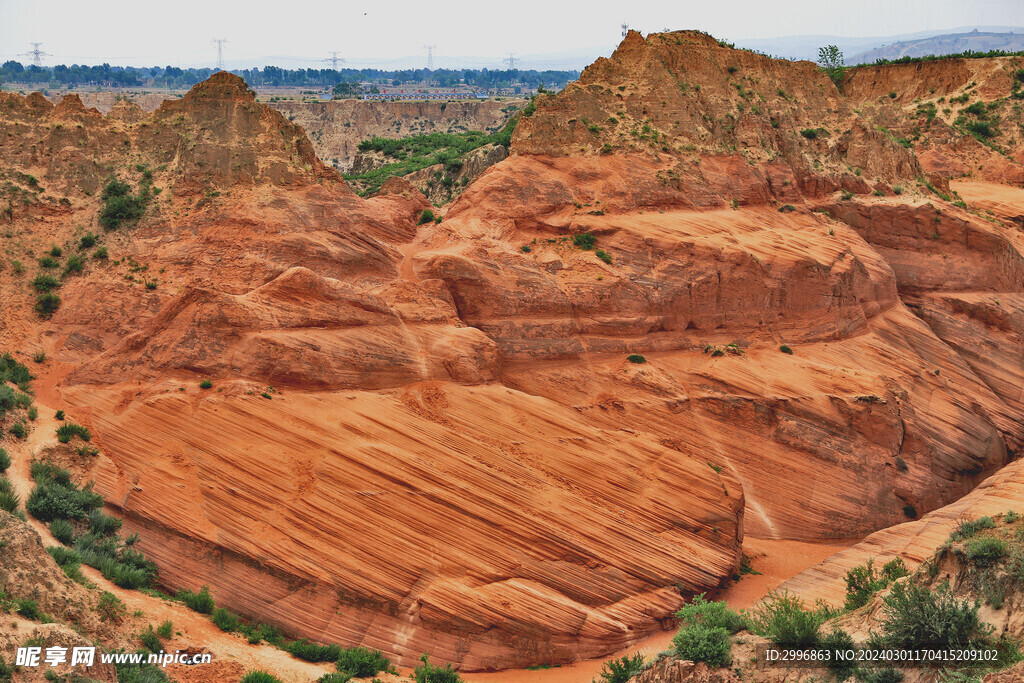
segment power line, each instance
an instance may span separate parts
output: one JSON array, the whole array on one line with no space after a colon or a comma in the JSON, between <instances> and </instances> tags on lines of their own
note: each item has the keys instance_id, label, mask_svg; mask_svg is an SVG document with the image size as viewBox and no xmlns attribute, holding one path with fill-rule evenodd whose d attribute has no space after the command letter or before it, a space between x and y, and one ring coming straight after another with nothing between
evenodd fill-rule
<instances>
[{"instance_id":1,"label":"power line","mask_svg":"<svg viewBox=\"0 0 1024 683\"><path fill-rule=\"evenodd\" d=\"M23 53L17 56L26 56L31 58L35 66L40 67L42 66L42 58L48 56L54 56L40 49L41 43L30 43L34 48L27 53Z\"/></svg>"},{"instance_id":2,"label":"power line","mask_svg":"<svg viewBox=\"0 0 1024 683\"><path fill-rule=\"evenodd\" d=\"M508 53L508 55L503 61L507 66L508 70L514 70L516 63L520 61L519 59L515 57L514 53Z\"/></svg>"},{"instance_id":3,"label":"power line","mask_svg":"<svg viewBox=\"0 0 1024 683\"><path fill-rule=\"evenodd\" d=\"M226 39L212 39L212 42L217 45L217 63L216 67L219 71L224 69L223 49L223 45L228 42Z\"/></svg>"},{"instance_id":4,"label":"power line","mask_svg":"<svg viewBox=\"0 0 1024 683\"><path fill-rule=\"evenodd\" d=\"M346 59L338 57L339 51L330 51L331 57L322 60L322 61L331 63L333 70L338 71L339 64L343 64Z\"/></svg>"},{"instance_id":5,"label":"power line","mask_svg":"<svg viewBox=\"0 0 1024 683\"><path fill-rule=\"evenodd\" d=\"M629 29L629 25L626 23L622 23L621 26L621 34L624 39L628 33Z\"/></svg>"},{"instance_id":6,"label":"power line","mask_svg":"<svg viewBox=\"0 0 1024 683\"><path fill-rule=\"evenodd\" d=\"M427 70L433 70L433 51L438 45L424 45L423 47L427 52Z\"/></svg>"}]
</instances>

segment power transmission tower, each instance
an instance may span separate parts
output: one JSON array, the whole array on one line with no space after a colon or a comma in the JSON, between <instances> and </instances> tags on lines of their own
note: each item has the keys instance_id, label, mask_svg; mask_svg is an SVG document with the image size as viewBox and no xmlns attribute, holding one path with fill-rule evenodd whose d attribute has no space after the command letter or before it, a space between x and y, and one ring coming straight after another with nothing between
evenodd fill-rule
<instances>
[{"instance_id":1,"label":"power transmission tower","mask_svg":"<svg viewBox=\"0 0 1024 683\"><path fill-rule=\"evenodd\" d=\"M53 56L39 48L43 43L30 43L34 48L27 53L23 53L17 56L26 56L31 58L34 66L41 67L42 65L42 58L48 56Z\"/></svg>"},{"instance_id":2,"label":"power transmission tower","mask_svg":"<svg viewBox=\"0 0 1024 683\"><path fill-rule=\"evenodd\" d=\"M427 70L433 70L433 51L438 45L424 45L423 47L427 52Z\"/></svg>"},{"instance_id":3,"label":"power transmission tower","mask_svg":"<svg viewBox=\"0 0 1024 683\"><path fill-rule=\"evenodd\" d=\"M624 39L628 33L629 29L629 25L626 23L622 23L621 26L621 35Z\"/></svg>"},{"instance_id":4,"label":"power transmission tower","mask_svg":"<svg viewBox=\"0 0 1024 683\"><path fill-rule=\"evenodd\" d=\"M335 51L330 51L331 57L323 60L324 62L328 62L332 64L333 70L338 71L339 64L343 64L346 59L338 57L339 52Z\"/></svg>"},{"instance_id":5,"label":"power transmission tower","mask_svg":"<svg viewBox=\"0 0 1024 683\"><path fill-rule=\"evenodd\" d=\"M217 70L224 70L223 45L228 42L226 39L213 39L212 42L217 45Z\"/></svg>"},{"instance_id":6,"label":"power transmission tower","mask_svg":"<svg viewBox=\"0 0 1024 683\"><path fill-rule=\"evenodd\" d=\"M509 53L507 57L503 61L507 66L509 70L514 70L516 63L520 61L519 59L515 57L514 53Z\"/></svg>"}]
</instances>

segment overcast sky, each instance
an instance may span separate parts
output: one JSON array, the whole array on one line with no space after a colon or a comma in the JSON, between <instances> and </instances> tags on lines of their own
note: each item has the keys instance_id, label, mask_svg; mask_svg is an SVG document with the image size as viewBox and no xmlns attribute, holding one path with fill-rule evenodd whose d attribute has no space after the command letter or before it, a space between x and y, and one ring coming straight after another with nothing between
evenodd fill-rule
<instances>
[{"instance_id":1,"label":"overcast sky","mask_svg":"<svg viewBox=\"0 0 1024 683\"><path fill-rule=\"evenodd\" d=\"M98 63L152 65L213 66L216 56L212 38L226 38L225 57L231 67L258 65L268 61L313 67L334 49L354 67L411 57L425 63L424 44L435 44L435 66L454 65L453 57L475 57L482 66L496 66L509 51L528 58L533 55L604 53L618 42L623 21L645 33L669 29L696 28L730 40L798 35L884 36L973 25L1024 26L1024 0L685 0L657 1L485 0L330 0L254 0L225 2L221 0L171 0L167 2L141 2L137 0L0 0L0 60L14 59L38 41L51 55L43 63Z\"/></svg>"}]
</instances>

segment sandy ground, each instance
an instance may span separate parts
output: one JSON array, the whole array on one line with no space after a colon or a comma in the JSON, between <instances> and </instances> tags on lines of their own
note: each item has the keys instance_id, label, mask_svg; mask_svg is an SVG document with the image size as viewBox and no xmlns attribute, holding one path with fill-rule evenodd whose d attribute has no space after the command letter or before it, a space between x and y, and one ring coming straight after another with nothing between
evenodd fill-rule
<instances>
[{"instance_id":1,"label":"sandy ground","mask_svg":"<svg viewBox=\"0 0 1024 683\"><path fill-rule=\"evenodd\" d=\"M749 608L765 595L784 581L854 544L856 540L828 543L812 543L783 540L760 539L747 537L744 542L744 551L753 558L751 564L761 574L744 576L716 596L734 609ZM635 646L606 658L582 661L563 667L541 670L509 670L491 673L462 674L467 683L509 683L523 681L530 683L586 683L598 677L604 662L609 659L641 652L649 658L670 647L675 631L666 631L652 636Z\"/></svg>"}]
</instances>

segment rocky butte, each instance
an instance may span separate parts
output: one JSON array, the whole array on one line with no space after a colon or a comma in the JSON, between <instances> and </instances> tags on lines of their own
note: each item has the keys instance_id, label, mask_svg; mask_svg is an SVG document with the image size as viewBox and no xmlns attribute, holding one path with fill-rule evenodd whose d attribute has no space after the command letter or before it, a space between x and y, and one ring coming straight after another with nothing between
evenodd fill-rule
<instances>
[{"instance_id":1,"label":"rocky butte","mask_svg":"<svg viewBox=\"0 0 1024 683\"><path fill-rule=\"evenodd\" d=\"M955 502L1015 458L1024 437L1021 201L1003 183L1020 183L1024 150L1014 57L852 69L838 87L815 66L732 49L701 33L630 34L609 59L599 59L561 93L539 96L518 119L509 158L489 168L432 222L418 224L428 200L399 178L364 200L318 159L304 129L257 101L241 80L223 72L149 114L123 103L104 116L70 95L55 107L41 96L0 95L0 175L8 196L7 258L31 265L0 271L0 339L5 350L45 349L49 361L37 370L38 401L88 427L101 454L74 462L76 475L94 483L171 591L210 586L218 604L310 640L376 648L405 666L424 653L468 671L562 663L614 653L664 628L689 597L728 582L739 565L744 535L801 540L858 538ZM55 244L72 251L86 233L97 233L108 252L62 280L60 308L43 320L33 311L35 258ZM102 195L111 175L153 193L136 225L104 230Z\"/></svg>"}]
</instances>

